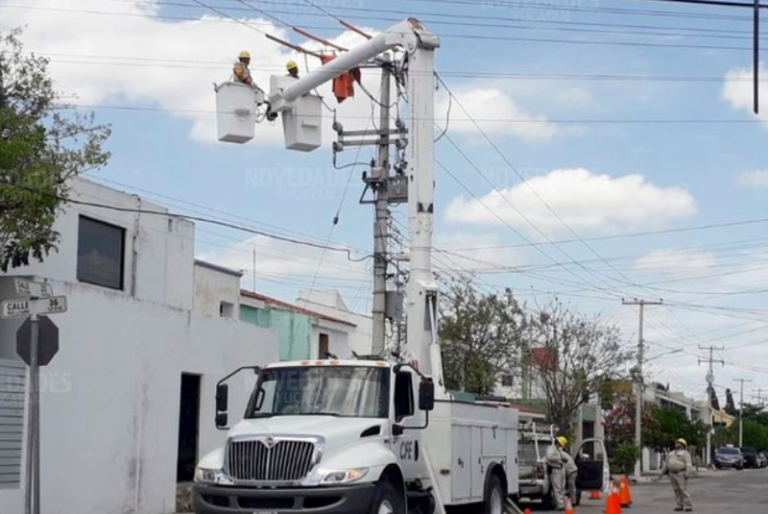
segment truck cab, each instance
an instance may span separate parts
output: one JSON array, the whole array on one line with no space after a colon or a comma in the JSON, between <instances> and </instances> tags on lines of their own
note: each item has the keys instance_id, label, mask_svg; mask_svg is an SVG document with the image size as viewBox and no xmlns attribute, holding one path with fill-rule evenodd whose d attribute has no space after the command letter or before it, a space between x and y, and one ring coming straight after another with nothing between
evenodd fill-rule
<instances>
[{"instance_id":1,"label":"truck cab","mask_svg":"<svg viewBox=\"0 0 768 514\"><path fill-rule=\"evenodd\" d=\"M423 502L422 512L431 513L430 494L419 490L419 481L430 476L420 456L420 433L428 426L428 412L434 407L434 387L411 366L380 361L345 361L327 360L279 363L261 369L242 420L229 429L225 446L206 455L196 468L193 503L196 514L219 514L236 512L289 513L309 510L319 513L405 512L406 502L413 506ZM227 424L227 385L221 382L217 391L217 425L223 429Z\"/></svg>"}]
</instances>

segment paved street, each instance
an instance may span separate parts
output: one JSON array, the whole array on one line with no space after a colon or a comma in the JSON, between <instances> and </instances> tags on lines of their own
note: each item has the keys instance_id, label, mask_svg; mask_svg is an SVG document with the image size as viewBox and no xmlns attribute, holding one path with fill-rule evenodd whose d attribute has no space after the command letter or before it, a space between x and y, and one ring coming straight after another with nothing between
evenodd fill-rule
<instances>
[{"instance_id":1,"label":"paved street","mask_svg":"<svg viewBox=\"0 0 768 514\"><path fill-rule=\"evenodd\" d=\"M693 497L695 512L702 514L768 514L768 468L759 470L703 472L701 476L692 478L689 483L689 490ZM632 490L634 504L631 509L625 509L625 514L657 514L672 513L674 508L674 495L667 479L663 479L659 482L634 486ZM598 514L604 511L604 500L598 501L585 499L581 505L575 509L575 514ZM537 510L534 505L530 505L533 511Z\"/></svg>"}]
</instances>

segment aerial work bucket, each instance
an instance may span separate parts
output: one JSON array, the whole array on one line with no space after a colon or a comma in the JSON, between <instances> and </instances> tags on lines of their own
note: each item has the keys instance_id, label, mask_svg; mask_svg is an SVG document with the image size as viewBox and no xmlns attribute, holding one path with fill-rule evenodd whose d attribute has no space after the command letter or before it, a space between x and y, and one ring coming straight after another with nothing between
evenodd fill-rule
<instances>
[{"instance_id":1,"label":"aerial work bucket","mask_svg":"<svg viewBox=\"0 0 768 514\"><path fill-rule=\"evenodd\" d=\"M241 83L227 82L216 86L217 128L219 142L245 143L254 138L255 127L257 112L257 96L260 92L252 87Z\"/></svg>"}]
</instances>

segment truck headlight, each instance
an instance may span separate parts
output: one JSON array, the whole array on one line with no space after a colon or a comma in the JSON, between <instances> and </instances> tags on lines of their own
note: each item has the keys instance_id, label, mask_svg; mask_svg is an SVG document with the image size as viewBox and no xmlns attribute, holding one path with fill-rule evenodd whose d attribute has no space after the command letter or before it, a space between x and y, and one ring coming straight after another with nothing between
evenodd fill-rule
<instances>
[{"instance_id":1,"label":"truck headlight","mask_svg":"<svg viewBox=\"0 0 768 514\"><path fill-rule=\"evenodd\" d=\"M357 481L364 477L368 473L368 468L357 468L357 469L330 471L325 472L321 481L322 484L345 484Z\"/></svg>"},{"instance_id":2,"label":"truck headlight","mask_svg":"<svg viewBox=\"0 0 768 514\"><path fill-rule=\"evenodd\" d=\"M196 483L213 484L230 484L231 482L222 469L209 469L198 467L195 469L194 480Z\"/></svg>"}]
</instances>

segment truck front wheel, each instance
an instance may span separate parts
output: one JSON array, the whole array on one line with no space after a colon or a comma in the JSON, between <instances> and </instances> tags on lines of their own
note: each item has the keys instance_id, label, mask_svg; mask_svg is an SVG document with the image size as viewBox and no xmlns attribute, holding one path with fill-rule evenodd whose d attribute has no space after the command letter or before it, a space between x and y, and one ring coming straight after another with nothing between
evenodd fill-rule
<instances>
[{"instance_id":1,"label":"truck front wheel","mask_svg":"<svg viewBox=\"0 0 768 514\"><path fill-rule=\"evenodd\" d=\"M389 481L384 480L379 482L376 487L373 500L368 514L405 514L405 507L403 498L392 485Z\"/></svg>"}]
</instances>

